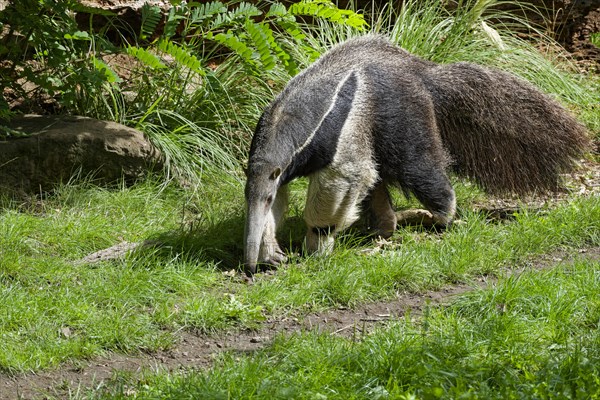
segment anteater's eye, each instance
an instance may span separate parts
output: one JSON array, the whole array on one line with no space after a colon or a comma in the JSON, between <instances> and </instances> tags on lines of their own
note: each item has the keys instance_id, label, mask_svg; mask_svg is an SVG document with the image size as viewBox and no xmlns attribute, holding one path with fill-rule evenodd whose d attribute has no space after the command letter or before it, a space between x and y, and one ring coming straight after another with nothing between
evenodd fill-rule
<instances>
[{"instance_id":1,"label":"anteater's eye","mask_svg":"<svg viewBox=\"0 0 600 400\"><path fill-rule=\"evenodd\" d=\"M266 201L268 205L272 203L273 199L273 196L271 195L269 195L266 200Z\"/></svg>"}]
</instances>

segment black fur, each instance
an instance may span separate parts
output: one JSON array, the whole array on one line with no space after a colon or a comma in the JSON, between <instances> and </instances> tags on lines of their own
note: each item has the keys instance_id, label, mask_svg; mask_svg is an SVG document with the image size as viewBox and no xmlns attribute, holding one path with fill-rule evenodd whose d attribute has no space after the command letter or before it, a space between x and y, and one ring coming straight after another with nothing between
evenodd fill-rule
<instances>
[{"instance_id":1,"label":"black fur","mask_svg":"<svg viewBox=\"0 0 600 400\"><path fill-rule=\"evenodd\" d=\"M317 129L313 140L300 152L294 157L288 167L284 170L282 178L282 184L285 184L298 177L303 176L307 176L327 166L332 162L341 132L341 130L350 112L357 87L357 80L356 76L353 72L344 83L340 89L338 96L330 112L326 115L321 124Z\"/></svg>"}]
</instances>

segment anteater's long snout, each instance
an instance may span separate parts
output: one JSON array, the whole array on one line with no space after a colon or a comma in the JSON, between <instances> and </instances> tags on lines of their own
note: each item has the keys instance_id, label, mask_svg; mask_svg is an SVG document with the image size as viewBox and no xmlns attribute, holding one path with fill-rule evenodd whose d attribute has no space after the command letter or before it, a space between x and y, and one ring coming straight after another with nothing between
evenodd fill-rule
<instances>
[{"instance_id":1,"label":"anteater's long snout","mask_svg":"<svg viewBox=\"0 0 600 400\"><path fill-rule=\"evenodd\" d=\"M244 237L244 268L247 275L250 276L256 272L261 243L265 227L267 213L264 206L252 202L248 203Z\"/></svg>"}]
</instances>

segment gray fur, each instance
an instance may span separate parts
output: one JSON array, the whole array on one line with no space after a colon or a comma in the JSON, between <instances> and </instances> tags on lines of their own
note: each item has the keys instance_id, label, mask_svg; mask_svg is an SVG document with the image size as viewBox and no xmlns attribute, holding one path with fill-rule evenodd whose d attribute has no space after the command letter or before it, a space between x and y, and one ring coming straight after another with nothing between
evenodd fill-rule
<instances>
[{"instance_id":1,"label":"gray fur","mask_svg":"<svg viewBox=\"0 0 600 400\"><path fill-rule=\"evenodd\" d=\"M477 182L488 191L496 193L524 193L558 189L559 174L570 169L589 143L585 130L561 105L525 81L504 72L468 63L439 65L414 56L378 36L366 36L349 40L332 48L311 66L294 78L264 112L259 122L251 145L246 190L247 212L244 261L249 275L255 272L257 262L279 263L286 260L274 236L287 207L287 183L298 176L308 176L310 180L304 217L308 227L306 242L308 250L320 253L330 253L336 234L356 221L362 211L370 216L374 231L385 237L392 235L396 222L386 187L394 185L415 196L430 211L436 223L447 224L455 214L455 196L446 173L447 166Z\"/></svg>"}]
</instances>

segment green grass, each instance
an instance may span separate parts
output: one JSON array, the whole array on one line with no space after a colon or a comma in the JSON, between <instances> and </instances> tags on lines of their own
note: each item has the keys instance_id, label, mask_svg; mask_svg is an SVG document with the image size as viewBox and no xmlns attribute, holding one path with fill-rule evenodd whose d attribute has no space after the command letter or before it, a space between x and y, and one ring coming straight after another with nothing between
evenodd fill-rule
<instances>
[{"instance_id":1,"label":"green grass","mask_svg":"<svg viewBox=\"0 0 600 400\"><path fill-rule=\"evenodd\" d=\"M90 394L89 399L126 398L133 393L141 399L222 398L251 399L409 399L424 398L515 399L544 398L587 399L600 397L600 289L600 264L582 260L572 263L563 263L548 271L528 270L517 276L504 277L490 289L474 291L460 297L448 307L430 308L422 318L398 320L366 336L350 339L310 332L289 336L281 335L267 348L249 355L225 354L208 370L193 370L180 373L146 374L138 380L123 376L102 392Z\"/></svg>"},{"instance_id":2,"label":"green grass","mask_svg":"<svg viewBox=\"0 0 600 400\"><path fill-rule=\"evenodd\" d=\"M243 228L241 184L231 179L224 179L196 193L150 182L116 190L100 189L84 185L64 187L53 197L31 204L6 203L0 215L0 369L14 372L48 368L69 360L88 358L110 351L130 353L169 347L176 341L175 332L182 328L211 332L255 326L267 316L293 314L339 306L353 306L365 302L393 297L397 291L421 292L456 282L467 282L481 274L498 274L503 268L524 262L533 256L561 249L600 245L600 198L576 198L554 209L519 213L515 221L507 224L491 224L469 208L469 197L458 202L465 225L458 225L443 234L434 234L411 228L401 229L394 238L403 244L397 248L368 256L359 253L372 243L358 244L357 237L350 234L343 236L335 253L329 258L296 257L274 275L258 275L255 285L249 286L221 272L238 267L242 250L240 245ZM162 246L143 249L122 259L94 264L83 264L76 261L88 254L124 241L134 242L148 239L161 240ZM304 183L298 182L293 193L294 204L288 231L283 232L283 242L300 243L303 227L298 222Z\"/></svg>"}]
</instances>

